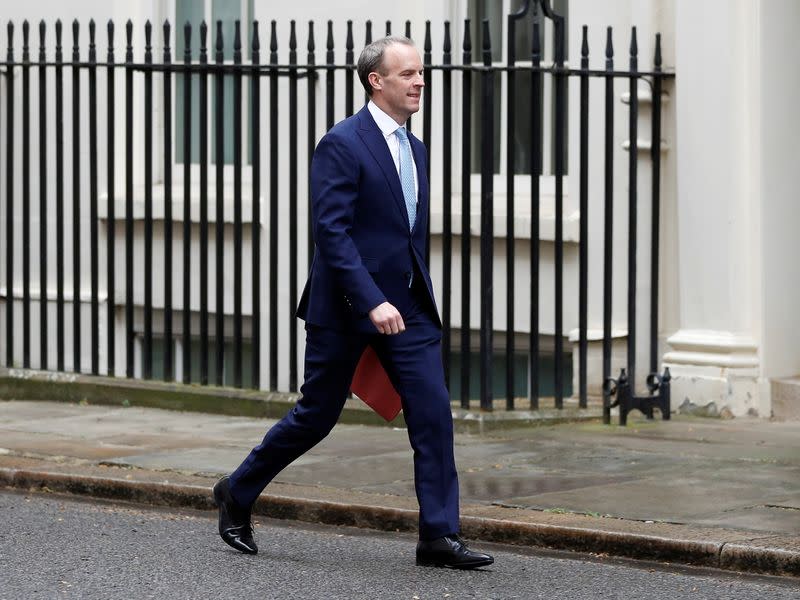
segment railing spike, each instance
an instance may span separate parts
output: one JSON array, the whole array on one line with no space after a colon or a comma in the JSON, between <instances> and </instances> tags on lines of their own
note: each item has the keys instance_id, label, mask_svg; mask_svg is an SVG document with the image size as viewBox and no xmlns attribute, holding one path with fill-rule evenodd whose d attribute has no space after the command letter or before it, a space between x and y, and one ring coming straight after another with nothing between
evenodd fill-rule
<instances>
[{"instance_id":1,"label":"railing spike","mask_svg":"<svg viewBox=\"0 0 800 600\"><path fill-rule=\"evenodd\" d=\"M260 49L260 45L259 30L258 26L259 22L255 19L252 24L253 25L252 42L252 50L257 53Z\"/></svg>"},{"instance_id":2,"label":"railing spike","mask_svg":"<svg viewBox=\"0 0 800 600\"><path fill-rule=\"evenodd\" d=\"M315 50L314 27L314 22L309 19L307 51L312 54Z\"/></svg>"},{"instance_id":3,"label":"railing spike","mask_svg":"<svg viewBox=\"0 0 800 600\"><path fill-rule=\"evenodd\" d=\"M426 20L425 25L425 36L423 48L425 53L430 53L432 49L431 36L431 20Z\"/></svg>"},{"instance_id":4,"label":"railing spike","mask_svg":"<svg viewBox=\"0 0 800 600\"><path fill-rule=\"evenodd\" d=\"M40 54L43 54L45 50L45 45L46 25L44 20L42 19L39 24L40 49Z\"/></svg>"},{"instance_id":5,"label":"railing spike","mask_svg":"<svg viewBox=\"0 0 800 600\"><path fill-rule=\"evenodd\" d=\"M223 37L222 20L217 19L216 24L216 32L215 49L220 58L224 50Z\"/></svg>"},{"instance_id":6,"label":"railing spike","mask_svg":"<svg viewBox=\"0 0 800 600\"><path fill-rule=\"evenodd\" d=\"M450 25L450 21L446 20L444 22L444 30L443 53L445 55L449 55L451 52L451 42Z\"/></svg>"},{"instance_id":7,"label":"railing spike","mask_svg":"<svg viewBox=\"0 0 800 600\"><path fill-rule=\"evenodd\" d=\"M132 56L133 49L132 46L132 42L133 24L131 19L128 19L126 23L126 52Z\"/></svg>"},{"instance_id":8,"label":"railing spike","mask_svg":"<svg viewBox=\"0 0 800 600\"><path fill-rule=\"evenodd\" d=\"M411 32L411 22L410 20L406 20L405 25L405 35L408 39L412 39Z\"/></svg>"},{"instance_id":9,"label":"railing spike","mask_svg":"<svg viewBox=\"0 0 800 600\"><path fill-rule=\"evenodd\" d=\"M482 49L484 56L484 61L488 60L491 64L491 45L490 28L490 24L488 19L483 19L482 44Z\"/></svg>"},{"instance_id":10,"label":"railing spike","mask_svg":"<svg viewBox=\"0 0 800 600\"><path fill-rule=\"evenodd\" d=\"M204 19L200 25L200 40L201 44L200 45L201 55L207 54L207 44L208 26Z\"/></svg>"},{"instance_id":11,"label":"railing spike","mask_svg":"<svg viewBox=\"0 0 800 600\"><path fill-rule=\"evenodd\" d=\"M352 51L354 47L353 34L353 20L347 20L347 30L345 47L347 51Z\"/></svg>"},{"instance_id":12,"label":"railing spike","mask_svg":"<svg viewBox=\"0 0 800 600\"><path fill-rule=\"evenodd\" d=\"M110 56L113 56L114 30L114 24L112 19L108 20L107 27L108 47Z\"/></svg>"},{"instance_id":13,"label":"railing spike","mask_svg":"<svg viewBox=\"0 0 800 600\"><path fill-rule=\"evenodd\" d=\"M386 22L386 31L385 35L388 36L392 35L391 34L391 22L392 21L388 20Z\"/></svg>"},{"instance_id":14,"label":"railing spike","mask_svg":"<svg viewBox=\"0 0 800 600\"><path fill-rule=\"evenodd\" d=\"M276 20L271 20L271 35L270 48L271 54L276 55L278 50L277 33L277 25Z\"/></svg>"},{"instance_id":15,"label":"railing spike","mask_svg":"<svg viewBox=\"0 0 800 600\"><path fill-rule=\"evenodd\" d=\"M26 20L24 20L22 25L23 41L23 56L27 54L29 47L29 22Z\"/></svg>"},{"instance_id":16,"label":"railing spike","mask_svg":"<svg viewBox=\"0 0 800 600\"><path fill-rule=\"evenodd\" d=\"M637 37L636 26L633 26L632 29L631 36L630 53L631 57L636 57L638 54L638 50Z\"/></svg>"},{"instance_id":17,"label":"railing spike","mask_svg":"<svg viewBox=\"0 0 800 600\"><path fill-rule=\"evenodd\" d=\"M145 21L145 52L148 52L149 49L151 49L152 27L150 20Z\"/></svg>"},{"instance_id":18,"label":"railing spike","mask_svg":"<svg viewBox=\"0 0 800 600\"><path fill-rule=\"evenodd\" d=\"M234 25L234 52L241 52L241 46L242 48L241 39L241 24L239 19L236 19Z\"/></svg>"},{"instance_id":19,"label":"railing spike","mask_svg":"<svg viewBox=\"0 0 800 600\"><path fill-rule=\"evenodd\" d=\"M289 47L290 51L295 52L297 48L296 31L296 24L295 20L290 20L290 32Z\"/></svg>"},{"instance_id":20,"label":"railing spike","mask_svg":"<svg viewBox=\"0 0 800 600\"><path fill-rule=\"evenodd\" d=\"M191 40L192 28L191 23L187 20L184 25L184 57L191 56Z\"/></svg>"},{"instance_id":21,"label":"railing spike","mask_svg":"<svg viewBox=\"0 0 800 600\"><path fill-rule=\"evenodd\" d=\"M366 33L365 34L365 45L368 45L372 43L372 22L371 20L367 20L365 24Z\"/></svg>"},{"instance_id":22,"label":"railing spike","mask_svg":"<svg viewBox=\"0 0 800 600\"><path fill-rule=\"evenodd\" d=\"M613 59L614 54L613 41L612 31L612 27L608 26L607 29L606 52L606 58L609 60Z\"/></svg>"},{"instance_id":23,"label":"railing spike","mask_svg":"<svg viewBox=\"0 0 800 600\"><path fill-rule=\"evenodd\" d=\"M327 23L327 38L326 45L328 52L332 52L334 48L333 33L333 21L329 20Z\"/></svg>"},{"instance_id":24,"label":"railing spike","mask_svg":"<svg viewBox=\"0 0 800 600\"><path fill-rule=\"evenodd\" d=\"M79 23L77 19L75 19L72 24L73 38L73 56L76 61L78 56L79 50Z\"/></svg>"},{"instance_id":25,"label":"railing spike","mask_svg":"<svg viewBox=\"0 0 800 600\"><path fill-rule=\"evenodd\" d=\"M654 65L656 70L661 70L662 64L661 39L661 34L657 32L656 37L655 54L654 61Z\"/></svg>"},{"instance_id":26,"label":"railing spike","mask_svg":"<svg viewBox=\"0 0 800 600\"><path fill-rule=\"evenodd\" d=\"M471 34L470 19L467 17L464 21L464 37L462 45L462 50L465 52L471 52L472 48Z\"/></svg>"},{"instance_id":27,"label":"railing spike","mask_svg":"<svg viewBox=\"0 0 800 600\"><path fill-rule=\"evenodd\" d=\"M171 26L169 20L165 20L162 27L163 35L163 42L166 51L170 48L170 42Z\"/></svg>"},{"instance_id":28,"label":"railing spike","mask_svg":"<svg viewBox=\"0 0 800 600\"><path fill-rule=\"evenodd\" d=\"M95 23L93 19L90 19L89 26L89 36L90 40L89 47L89 61L93 63L96 59L95 31Z\"/></svg>"},{"instance_id":29,"label":"railing spike","mask_svg":"<svg viewBox=\"0 0 800 600\"><path fill-rule=\"evenodd\" d=\"M541 60L541 49L540 32L539 25L538 21L534 21L533 25L532 44L532 58L534 61Z\"/></svg>"},{"instance_id":30,"label":"railing spike","mask_svg":"<svg viewBox=\"0 0 800 600\"><path fill-rule=\"evenodd\" d=\"M588 58L589 54L588 37L588 27L584 24L582 27L582 33L581 56L584 58Z\"/></svg>"}]
</instances>

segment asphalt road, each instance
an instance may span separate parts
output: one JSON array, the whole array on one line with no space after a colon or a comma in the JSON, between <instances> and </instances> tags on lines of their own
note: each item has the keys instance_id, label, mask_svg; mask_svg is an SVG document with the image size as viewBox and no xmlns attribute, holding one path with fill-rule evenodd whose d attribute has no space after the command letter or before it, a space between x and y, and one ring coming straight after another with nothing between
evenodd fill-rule
<instances>
[{"instance_id":1,"label":"asphalt road","mask_svg":"<svg viewBox=\"0 0 800 600\"><path fill-rule=\"evenodd\" d=\"M431 599L435 598L522 599L682 599L771 600L800 598L800 580L744 576L706 569L691 569L480 544L473 546L493 552L497 563L487 570L468 572L416 567L413 558L414 540L412 536L263 520L255 525L261 553L254 557L242 555L226 547L216 534L216 513L180 512L74 499L51 495L29 495L0 491L0 599L62 598L123 599L165 598L300 599Z\"/></svg>"}]
</instances>

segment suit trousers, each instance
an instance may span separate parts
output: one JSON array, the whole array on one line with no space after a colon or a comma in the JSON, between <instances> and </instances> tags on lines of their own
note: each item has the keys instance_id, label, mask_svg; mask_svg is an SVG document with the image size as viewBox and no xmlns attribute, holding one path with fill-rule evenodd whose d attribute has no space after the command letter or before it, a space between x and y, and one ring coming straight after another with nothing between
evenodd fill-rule
<instances>
[{"instance_id":1,"label":"suit trousers","mask_svg":"<svg viewBox=\"0 0 800 600\"><path fill-rule=\"evenodd\" d=\"M300 398L284 418L275 424L230 477L231 492L236 502L245 507L251 506L265 487L280 471L327 436L337 422L346 399L357 363L367 345L372 345L401 399L414 461L415 488L420 508L420 539L431 539L459 532L459 502L458 483L453 451L453 426L449 395L444 383L441 350L441 332L425 302L412 300L423 296L413 288L411 307L404 316L406 331L393 335L365 334L306 325L305 373Z\"/></svg>"}]
</instances>

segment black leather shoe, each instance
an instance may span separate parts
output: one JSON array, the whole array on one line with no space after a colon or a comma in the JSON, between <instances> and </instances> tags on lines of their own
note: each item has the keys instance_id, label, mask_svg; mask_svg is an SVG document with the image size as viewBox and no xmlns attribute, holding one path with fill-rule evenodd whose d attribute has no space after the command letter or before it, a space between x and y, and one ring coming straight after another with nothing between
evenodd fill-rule
<instances>
[{"instance_id":1,"label":"black leather shoe","mask_svg":"<svg viewBox=\"0 0 800 600\"><path fill-rule=\"evenodd\" d=\"M247 554L257 554L258 550L253 538L253 529L251 521L250 510L241 508L234 500L230 493L229 476L224 476L215 484L213 491L215 503L219 508L219 533L223 540L233 548Z\"/></svg>"},{"instance_id":2,"label":"black leather shoe","mask_svg":"<svg viewBox=\"0 0 800 600\"><path fill-rule=\"evenodd\" d=\"M458 535L451 535L431 540L419 540L416 551L416 565L425 566L446 567L458 569L474 569L492 564L495 560L490 555L470 550Z\"/></svg>"}]
</instances>

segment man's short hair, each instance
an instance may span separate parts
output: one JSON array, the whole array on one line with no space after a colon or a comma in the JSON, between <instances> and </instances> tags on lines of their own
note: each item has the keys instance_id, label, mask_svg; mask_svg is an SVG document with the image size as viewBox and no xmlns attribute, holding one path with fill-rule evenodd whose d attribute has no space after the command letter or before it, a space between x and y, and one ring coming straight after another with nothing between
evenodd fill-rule
<instances>
[{"instance_id":1,"label":"man's short hair","mask_svg":"<svg viewBox=\"0 0 800 600\"><path fill-rule=\"evenodd\" d=\"M372 96L373 90L368 78L370 72L378 72L384 74L381 70L384 53L387 47L394 44L402 44L414 47L413 41L404 36L388 36L379 39L366 46L360 54L357 64L357 70L359 78L368 96Z\"/></svg>"}]
</instances>

